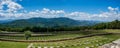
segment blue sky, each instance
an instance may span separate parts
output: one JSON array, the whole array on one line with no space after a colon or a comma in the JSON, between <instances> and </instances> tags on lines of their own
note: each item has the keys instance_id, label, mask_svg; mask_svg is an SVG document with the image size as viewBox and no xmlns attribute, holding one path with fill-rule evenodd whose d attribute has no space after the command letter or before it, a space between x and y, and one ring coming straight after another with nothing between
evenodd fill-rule
<instances>
[{"instance_id":1,"label":"blue sky","mask_svg":"<svg viewBox=\"0 0 120 48\"><path fill-rule=\"evenodd\" d=\"M20 2L17 3L19 3L27 10L33 10L45 8L54 9L58 9L56 10L60 9L59 10L63 9L61 10L72 11L77 11L90 12L90 14L92 10L94 13L100 11L101 10L105 11L104 10L106 11L108 6L116 7L120 7L120 0L34 0L36 1L30 0L24 0Z\"/></svg>"},{"instance_id":2,"label":"blue sky","mask_svg":"<svg viewBox=\"0 0 120 48\"><path fill-rule=\"evenodd\" d=\"M77 20L94 20L107 21L111 21L116 19L120 19L120 12L119 7L120 9L120 0L0 0L0 20L13 19L24 19L36 17L50 18L61 17L66 17Z\"/></svg>"}]
</instances>

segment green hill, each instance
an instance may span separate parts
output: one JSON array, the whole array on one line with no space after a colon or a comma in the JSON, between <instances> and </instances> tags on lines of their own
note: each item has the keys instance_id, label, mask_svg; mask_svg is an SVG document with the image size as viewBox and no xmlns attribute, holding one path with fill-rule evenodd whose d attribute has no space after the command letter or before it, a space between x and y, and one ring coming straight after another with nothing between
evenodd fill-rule
<instances>
[{"instance_id":1,"label":"green hill","mask_svg":"<svg viewBox=\"0 0 120 48\"><path fill-rule=\"evenodd\" d=\"M115 21L104 23L100 23L93 26L94 29L120 29L120 21L119 20L115 20Z\"/></svg>"},{"instance_id":2,"label":"green hill","mask_svg":"<svg viewBox=\"0 0 120 48\"><path fill-rule=\"evenodd\" d=\"M80 21L67 18L61 17L59 18L37 18L23 19L17 20L6 23L2 24L3 26L12 27L31 27L35 26L44 27L52 27L65 26L63 27L68 26L85 26L94 25L99 22L95 21L86 21L84 20Z\"/></svg>"}]
</instances>

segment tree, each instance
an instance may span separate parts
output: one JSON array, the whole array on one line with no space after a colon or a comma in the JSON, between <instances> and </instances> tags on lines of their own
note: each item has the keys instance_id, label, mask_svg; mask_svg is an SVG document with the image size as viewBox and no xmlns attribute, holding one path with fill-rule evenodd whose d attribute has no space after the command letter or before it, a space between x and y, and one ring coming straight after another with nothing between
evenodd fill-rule
<instances>
[{"instance_id":1,"label":"tree","mask_svg":"<svg viewBox=\"0 0 120 48\"><path fill-rule=\"evenodd\" d=\"M120 21L116 19L114 22L118 23Z\"/></svg>"},{"instance_id":2,"label":"tree","mask_svg":"<svg viewBox=\"0 0 120 48\"><path fill-rule=\"evenodd\" d=\"M31 37L32 33L31 31L26 31L24 32L25 36L26 40L27 40Z\"/></svg>"},{"instance_id":3,"label":"tree","mask_svg":"<svg viewBox=\"0 0 120 48\"><path fill-rule=\"evenodd\" d=\"M120 21L118 20L116 20L111 22L101 23L97 24L92 27L94 29L120 29Z\"/></svg>"},{"instance_id":4,"label":"tree","mask_svg":"<svg viewBox=\"0 0 120 48\"><path fill-rule=\"evenodd\" d=\"M24 27L22 31L31 30L31 27Z\"/></svg>"}]
</instances>

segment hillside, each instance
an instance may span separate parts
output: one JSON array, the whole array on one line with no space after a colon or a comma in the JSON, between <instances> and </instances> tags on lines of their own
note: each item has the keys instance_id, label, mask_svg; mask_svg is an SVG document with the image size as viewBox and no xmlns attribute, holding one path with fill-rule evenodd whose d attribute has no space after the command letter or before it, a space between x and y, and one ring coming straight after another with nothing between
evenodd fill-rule
<instances>
[{"instance_id":1,"label":"hillside","mask_svg":"<svg viewBox=\"0 0 120 48\"><path fill-rule=\"evenodd\" d=\"M120 29L120 21L119 20L115 20L115 21L103 23L100 23L93 26L94 29Z\"/></svg>"},{"instance_id":2,"label":"hillside","mask_svg":"<svg viewBox=\"0 0 120 48\"><path fill-rule=\"evenodd\" d=\"M2 24L3 26L16 27L29 27L27 26L31 27L35 26L44 27L52 27L65 26L86 26L95 25L95 24L100 22L96 21L88 21L82 20L80 21L67 18L61 17L59 18L36 18L24 19L16 20L6 23Z\"/></svg>"}]
</instances>

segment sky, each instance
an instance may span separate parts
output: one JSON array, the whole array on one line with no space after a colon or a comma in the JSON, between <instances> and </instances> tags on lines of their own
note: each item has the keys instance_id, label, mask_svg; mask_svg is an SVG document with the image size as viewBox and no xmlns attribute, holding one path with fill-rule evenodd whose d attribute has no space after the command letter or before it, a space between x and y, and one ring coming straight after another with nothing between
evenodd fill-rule
<instances>
[{"instance_id":1,"label":"sky","mask_svg":"<svg viewBox=\"0 0 120 48\"><path fill-rule=\"evenodd\" d=\"M16 19L25 19L37 17L48 18L52 18L65 17L70 18L76 20L88 20L103 21L112 21L117 19L120 20L120 9L119 11L120 5L120 0L0 0L0 20Z\"/></svg>"}]
</instances>

